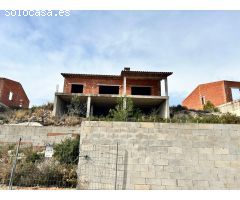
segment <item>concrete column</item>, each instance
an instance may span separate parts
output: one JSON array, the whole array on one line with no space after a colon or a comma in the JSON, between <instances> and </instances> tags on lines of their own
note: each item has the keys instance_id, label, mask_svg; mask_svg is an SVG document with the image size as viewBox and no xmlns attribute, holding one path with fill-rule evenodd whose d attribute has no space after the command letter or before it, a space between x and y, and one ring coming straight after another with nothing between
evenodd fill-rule
<instances>
[{"instance_id":1,"label":"concrete column","mask_svg":"<svg viewBox=\"0 0 240 200\"><path fill-rule=\"evenodd\" d=\"M90 109L91 111L90 107L91 109L91 98L89 95L87 98L87 109L86 118L89 118L90 114Z\"/></svg>"},{"instance_id":2,"label":"concrete column","mask_svg":"<svg viewBox=\"0 0 240 200\"><path fill-rule=\"evenodd\" d=\"M90 114L91 118L93 115L93 105L91 105Z\"/></svg>"},{"instance_id":3,"label":"concrete column","mask_svg":"<svg viewBox=\"0 0 240 200\"><path fill-rule=\"evenodd\" d=\"M165 96L168 96L168 83L167 78L164 79L165 87Z\"/></svg>"},{"instance_id":4,"label":"concrete column","mask_svg":"<svg viewBox=\"0 0 240 200\"><path fill-rule=\"evenodd\" d=\"M170 118L170 114L169 103L169 97L166 101L165 114L165 118L168 119Z\"/></svg>"},{"instance_id":5,"label":"concrete column","mask_svg":"<svg viewBox=\"0 0 240 200\"><path fill-rule=\"evenodd\" d=\"M165 104L165 110L164 108L165 112L165 117L166 119L170 118L169 102L168 89L168 82L167 78L164 79L165 91L165 95L167 98Z\"/></svg>"},{"instance_id":6,"label":"concrete column","mask_svg":"<svg viewBox=\"0 0 240 200\"><path fill-rule=\"evenodd\" d=\"M160 80L159 83L159 96L162 96L162 80Z\"/></svg>"},{"instance_id":7,"label":"concrete column","mask_svg":"<svg viewBox=\"0 0 240 200\"><path fill-rule=\"evenodd\" d=\"M161 103L159 108L160 110L160 117L166 119L170 118L169 102L169 101L168 97L167 99L166 99Z\"/></svg>"},{"instance_id":8,"label":"concrete column","mask_svg":"<svg viewBox=\"0 0 240 200\"><path fill-rule=\"evenodd\" d=\"M122 97L124 98L123 101L123 109L126 109L127 104L126 99L126 97Z\"/></svg>"},{"instance_id":9,"label":"concrete column","mask_svg":"<svg viewBox=\"0 0 240 200\"><path fill-rule=\"evenodd\" d=\"M123 109L126 109L126 105L127 107L126 102L126 77L124 77L123 84L123 98L124 96L123 103Z\"/></svg>"},{"instance_id":10,"label":"concrete column","mask_svg":"<svg viewBox=\"0 0 240 200\"><path fill-rule=\"evenodd\" d=\"M126 96L126 77L124 77L123 84L123 96Z\"/></svg>"},{"instance_id":11,"label":"concrete column","mask_svg":"<svg viewBox=\"0 0 240 200\"><path fill-rule=\"evenodd\" d=\"M55 94L54 103L53 111L52 112L52 116L58 117L64 114L64 104L63 100L61 100L59 96Z\"/></svg>"}]
</instances>

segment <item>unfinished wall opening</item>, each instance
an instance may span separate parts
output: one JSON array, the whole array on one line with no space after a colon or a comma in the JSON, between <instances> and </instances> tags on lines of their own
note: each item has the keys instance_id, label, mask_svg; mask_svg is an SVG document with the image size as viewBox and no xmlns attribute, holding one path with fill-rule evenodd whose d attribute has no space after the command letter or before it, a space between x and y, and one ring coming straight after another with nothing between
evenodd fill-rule
<instances>
[{"instance_id":1,"label":"unfinished wall opening","mask_svg":"<svg viewBox=\"0 0 240 200\"><path fill-rule=\"evenodd\" d=\"M99 85L99 94L119 94L119 86L109 86Z\"/></svg>"},{"instance_id":2,"label":"unfinished wall opening","mask_svg":"<svg viewBox=\"0 0 240 200\"><path fill-rule=\"evenodd\" d=\"M232 98L233 102L235 100L240 100L240 88L231 88Z\"/></svg>"},{"instance_id":3,"label":"unfinished wall opening","mask_svg":"<svg viewBox=\"0 0 240 200\"><path fill-rule=\"evenodd\" d=\"M206 101L205 96L201 96L201 104L204 105L206 104Z\"/></svg>"},{"instance_id":4,"label":"unfinished wall opening","mask_svg":"<svg viewBox=\"0 0 240 200\"><path fill-rule=\"evenodd\" d=\"M81 84L72 84L71 87L71 93L83 93L83 85Z\"/></svg>"},{"instance_id":5,"label":"unfinished wall opening","mask_svg":"<svg viewBox=\"0 0 240 200\"><path fill-rule=\"evenodd\" d=\"M10 91L9 94L9 98L8 98L11 102L13 99L13 92Z\"/></svg>"},{"instance_id":6,"label":"unfinished wall opening","mask_svg":"<svg viewBox=\"0 0 240 200\"><path fill-rule=\"evenodd\" d=\"M131 94L134 95L151 95L151 87L131 87Z\"/></svg>"}]
</instances>

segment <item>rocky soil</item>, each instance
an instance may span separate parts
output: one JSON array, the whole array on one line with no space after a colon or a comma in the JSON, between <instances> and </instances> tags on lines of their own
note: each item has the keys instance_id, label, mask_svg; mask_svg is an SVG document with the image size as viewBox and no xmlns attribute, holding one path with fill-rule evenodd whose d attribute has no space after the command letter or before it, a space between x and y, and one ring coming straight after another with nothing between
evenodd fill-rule
<instances>
[{"instance_id":1,"label":"rocky soil","mask_svg":"<svg viewBox=\"0 0 240 200\"><path fill-rule=\"evenodd\" d=\"M65 115L60 118L55 118L57 117L52 116L52 106L50 105L45 105L38 107L34 107L30 109L26 109L10 110L11 109L5 110L0 110L0 125L5 124L23 125L36 126L54 126L71 126L80 125L82 120L82 118L78 117Z\"/></svg>"}]
</instances>

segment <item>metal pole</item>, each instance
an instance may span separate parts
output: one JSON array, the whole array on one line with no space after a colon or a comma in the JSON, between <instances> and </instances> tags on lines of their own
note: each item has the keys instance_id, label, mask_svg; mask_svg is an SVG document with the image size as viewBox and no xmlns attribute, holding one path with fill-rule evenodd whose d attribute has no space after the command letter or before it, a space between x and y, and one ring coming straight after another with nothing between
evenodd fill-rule
<instances>
[{"instance_id":1,"label":"metal pole","mask_svg":"<svg viewBox=\"0 0 240 200\"><path fill-rule=\"evenodd\" d=\"M116 169L115 174L115 190L117 190L117 177L118 173L117 175L118 169L118 141L117 143L117 148L116 152L117 150L116 159L116 166L115 171Z\"/></svg>"},{"instance_id":2,"label":"metal pole","mask_svg":"<svg viewBox=\"0 0 240 200\"><path fill-rule=\"evenodd\" d=\"M21 142L21 138L20 137L18 144L16 152L16 155L13 165L11 172L9 184L9 190L12 190L13 178L16 167L18 155Z\"/></svg>"}]
</instances>

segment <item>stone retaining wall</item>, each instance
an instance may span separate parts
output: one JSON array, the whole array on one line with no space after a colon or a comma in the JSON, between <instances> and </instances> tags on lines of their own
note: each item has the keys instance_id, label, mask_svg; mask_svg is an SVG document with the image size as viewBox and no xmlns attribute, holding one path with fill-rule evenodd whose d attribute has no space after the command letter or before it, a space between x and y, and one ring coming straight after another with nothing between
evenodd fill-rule
<instances>
[{"instance_id":1,"label":"stone retaining wall","mask_svg":"<svg viewBox=\"0 0 240 200\"><path fill-rule=\"evenodd\" d=\"M218 106L219 110L223 113L230 113L234 114L238 116L240 116L240 100L238 100L224 104L220 106Z\"/></svg>"},{"instance_id":2,"label":"stone retaining wall","mask_svg":"<svg viewBox=\"0 0 240 200\"><path fill-rule=\"evenodd\" d=\"M30 144L34 146L44 146L47 144L57 143L66 138L74 136L81 133L80 138L80 155L78 171L80 189L189 189L240 189L240 125L187 124L142 123L126 122L86 122L82 122L82 127L37 127L15 126L0 126L0 143L4 144L11 143L16 143L21 136L23 143Z\"/></svg>"},{"instance_id":3,"label":"stone retaining wall","mask_svg":"<svg viewBox=\"0 0 240 200\"><path fill-rule=\"evenodd\" d=\"M80 189L180 189L240 189L240 125L186 124L143 123L121 122L83 122L81 129L80 156L78 172ZM117 171L116 168L116 144L119 143L118 160Z\"/></svg>"},{"instance_id":4,"label":"stone retaining wall","mask_svg":"<svg viewBox=\"0 0 240 200\"><path fill-rule=\"evenodd\" d=\"M80 133L80 127L59 127L49 126L45 127L31 126L27 126L7 125L1 125L0 128L0 144L16 143L18 142L20 137L22 138L22 144L28 144L37 147L45 146L47 144L59 143L60 142L66 138L70 137L81 134Z\"/></svg>"}]
</instances>

